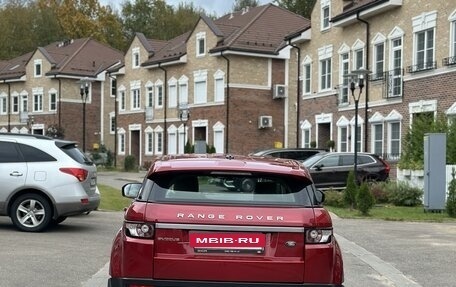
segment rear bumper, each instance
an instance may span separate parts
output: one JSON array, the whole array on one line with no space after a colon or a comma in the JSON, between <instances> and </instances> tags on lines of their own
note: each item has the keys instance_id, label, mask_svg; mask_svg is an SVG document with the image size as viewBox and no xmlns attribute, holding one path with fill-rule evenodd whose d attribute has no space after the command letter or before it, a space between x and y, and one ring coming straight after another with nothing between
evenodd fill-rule
<instances>
[{"instance_id":1,"label":"rear bumper","mask_svg":"<svg viewBox=\"0 0 456 287\"><path fill-rule=\"evenodd\" d=\"M158 287L343 287L343 285L331 284L320 284L306 283L300 284L294 283L290 284L284 283L251 283L235 282L193 281L185 281L181 280L177 281L173 280L164 280L142 279L109 278L107 287L128 287L133 284L140 285Z\"/></svg>"}]
</instances>

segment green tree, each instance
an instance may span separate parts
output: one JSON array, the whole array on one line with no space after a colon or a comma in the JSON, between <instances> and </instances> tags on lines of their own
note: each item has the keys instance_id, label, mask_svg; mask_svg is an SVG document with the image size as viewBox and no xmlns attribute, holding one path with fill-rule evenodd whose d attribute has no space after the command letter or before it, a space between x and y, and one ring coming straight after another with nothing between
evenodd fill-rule
<instances>
[{"instance_id":1,"label":"green tree","mask_svg":"<svg viewBox=\"0 0 456 287\"><path fill-rule=\"evenodd\" d=\"M300 15L310 20L312 12L314 6L316 2L316 0L274 0L273 2L277 4L278 6Z\"/></svg>"},{"instance_id":2,"label":"green tree","mask_svg":"<svg viewBox=\"0 0 456 287\"><path fill-rule=\"evenodd\" d=\"M368 215L369 214L369 210L374 206L374 198L368 187L367 183L362 183L359 189L358 193L356 197L356 201L358 210L364 215Z\"/></svg>"},{"instance_id":3,"label":"green tree","mask_svg":"<svg viewBox=\"0 0 456 287\"><path fill-rule=\"evenodd\" d=\"M257 7L259 4L258 0L236 0L232 7L232 10L233 12L240 11L244 8L249 7Z\"/></svg>"},{"instance_id":4,"label":"green tree","mask_svg":"<svg viewBox=\"0 0 456 287\"><path fill-rule=\"evenodd\" d=\"M452 179L449 184L448 189L448 195L446 205L446 210L449 216L452 217L456 217L456 182L455 175L456 171L453 167L452 174Z\"/></svg>"},{"instance_id":5,"label":"green tree","mask_svg":"<svg viewBox=\"0 0 456 287\"><path fill-rule=\"evenodd\" d=\"M351 207L349 208L351 209L355 208L356 204L356 200L358 189L355 179L354 171L352 169L348 174L346 187L343 194L344 202Z\"/></svg>"}]
</instances>

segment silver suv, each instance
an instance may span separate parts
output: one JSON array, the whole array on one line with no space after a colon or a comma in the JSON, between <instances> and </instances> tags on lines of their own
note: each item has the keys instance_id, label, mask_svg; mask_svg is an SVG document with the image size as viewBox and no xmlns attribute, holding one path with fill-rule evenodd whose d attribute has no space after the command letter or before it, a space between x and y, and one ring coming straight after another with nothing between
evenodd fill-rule
<instances>
[{"instance_id":1,"label":"silver suv","mask_svg":"<svg viewBox=\"0 0 456 287\"><path fill-rule=\"evenodd\" d=\"M42 231L51 225L60 223L69 216L87 213L98 208L100 201L100 194L97 187L97 176L96 167L77 147L75 142L55 139L39 135L0 133L0 194L0 215L9 215L13 223L19 230L24 231L37 232Z\"/></svg>"}]
</instances>

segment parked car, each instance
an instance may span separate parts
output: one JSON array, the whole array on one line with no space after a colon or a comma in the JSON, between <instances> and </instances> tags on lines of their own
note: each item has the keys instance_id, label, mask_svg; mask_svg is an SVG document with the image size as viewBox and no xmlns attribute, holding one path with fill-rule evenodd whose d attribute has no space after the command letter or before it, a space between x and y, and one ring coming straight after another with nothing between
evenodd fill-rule
<instances>
[{"instance_id":1,"label":"parked car","mask_svg":"<svg viewBox=\"0 0 456 287\"><path fill-rule=\"evenodd\" d=\"M124 223L114 239L111 252L108 287L131 286L196 286L200 287L219 286L290 286L343 286L343 263L341 251L334 235L330 214L321 206L325 195L314 187L306 167L296 161L258 157L211 155L182 155L178 156L166 156L154 162L142 183L129 183L122 188L122 195L135 199L125 212Z\"/></svg>"},{"instance_id":2,"label":"parked car","mask_svg":"<svg viewBox=\"0 0 456 287\"><path fill-rule=\"evenodd\" d=\"M268 149L255 152L250 155L257 156L270 156L280 158L294 159L296 160L303 161L312 156L319 153L323 152L327 152L329 150L314 148L276 148L272 149Z\"/></svg>"},{"instance_id":3,"label":"parked car","mask_svg":"<svg viewBox=\"0 0 456 287\"><path fill-rule=\"evenodd\" d=\"M326 153L320 153L313 156L304 161L303 163L309 170L315 185L318 188L334 188L345 187L347 182L348 173L354 170L354 153L348 152L328 152ZM389 177L390 168L389 164L377 155L370 153L357 153L357 177L358 183L365 181L386 181Z\"/></svg>"},{"instance_id":4,"label":"parked car","mask_svg":"<svg viewBox=\"0 0 456 287\"><path fill-rule=\"evenodd\" d=\"M100 201L100 195L97 186L97 173L96 167L77 147L75 142L60 140L38 135L22 134L0 133L0 187L0 215L10 216L14 225L21 231L42 231L51 225L61 223L69 216L81 214L90 212L98 208Z\"/></svg>"}]
</instances>

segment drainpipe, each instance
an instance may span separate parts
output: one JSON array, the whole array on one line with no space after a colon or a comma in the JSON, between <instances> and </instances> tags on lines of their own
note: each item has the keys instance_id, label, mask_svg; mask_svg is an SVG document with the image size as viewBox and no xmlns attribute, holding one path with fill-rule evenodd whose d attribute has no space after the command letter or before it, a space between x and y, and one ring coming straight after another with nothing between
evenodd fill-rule
<instances>
[{"instance_id":1,"label":"drainpipe","mask_svg":"<svg viewBox=\"0 0 456 287\"><path fill-rule=\"evenodd\" d=\"M162 70L164 73L164 81L163 94L163 98L164 104L163 102L164 108L164 124L163 147L163 155L167 155L168 151L167 153L167 94L166 90L167 84L167 70L162 67L160 62L158 65L158 68Z\"/></svg>"},{"instance_id":2,"label":"drainpipe","mask_svg":"<svg viewBox=\"0 0 456 287\"><path fill-rule=\"evenodd\" d=\"M10 83L7 83L4 81L8 86L8 105L7 103L8 109L8 126L7 131L10 132L11 132L11 90Z\"/></svg>"},{"instance_id":3,"label":"drainpipe","mask_svg":"<svg viewBox=\"0 0 456 287\"><path fill-rule=\"evenodd\" d=\"M368 106L369 98L369 81L368 77L366 77L365 86L365 118L364 135L365 139L364 146L365 144L364 151L367 152L368 150L368 114L369 104ZM370 45L369 41L370 37L369 38L370 30L370 23L364 20L359 17L359 10L357 13L357 20L365 24L366 28L366 70L369 70L369 54L370 48L369 50Z\"/></svg>"},{"instance_id":4,"label":"drainpipe","mask_svg":"<svg viewBox=\"0 0 456 287\"><path fill-rule=\"evenodd\" d=\"M229 145L229 108L230 90L230 86L229 88L230 80L230 60L224 55L222 51L221 50L220 55L226 60L227 64L227 68L226 66L227 72L227 78L226 105L226 117L225 121L226 121L225 141L225 153L228 154L229 152L228 143Z\"/></svg>"},{"instance_id":5,"label":"drainpipe","mask_svg":"<svg viewBox=\"0 0 456 287\"><path fill-rule=\"evenodd\" d=\"M116 77L112 77L110 72L108 72L108 77L114 80L115 82L115 103L114 110L115 108L114 121L114 167L118 166L117 165L117 141L118 133L117 129L118 117L118 109L117 90L117 79Z\"/></svg>"},{"instance_id":6,"label":"drainpipe","mask_svg":"<svg viewBox=\"0 0 456 287\"><path fill-rule=\"evenodd\" d=\"M289 45L293 48L297 49L298 56L297 67L297 80L296 78L297 86L297 104L296 131L296 148L299 148L299 144L300 126L300 110L301 90L300 78L301 70L301 49L297 46L293 44L291 44L291 40L289 40Z\"/></svg>"}]
</instances>

